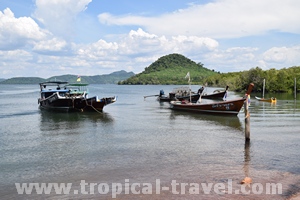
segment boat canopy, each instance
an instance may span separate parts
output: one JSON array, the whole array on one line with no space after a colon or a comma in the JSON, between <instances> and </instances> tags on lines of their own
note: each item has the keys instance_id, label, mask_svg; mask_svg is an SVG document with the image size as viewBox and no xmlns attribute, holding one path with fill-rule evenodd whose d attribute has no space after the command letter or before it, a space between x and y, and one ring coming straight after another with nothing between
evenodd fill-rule
<instances>
[{"instance_id":1,"label":"boat canopy","mask_svg":"<svg viewBox=\"0 0 300 200\"><path fill-rule=\"evenodd\" d=\"M90 84L86 83L73 83L71 84L66 85L69 86L80 86L78 87L83 86L87 86Z\"/></svg>"},{"instance_id":2,"label":"boat canopy","mask_svg":"<svg viewBox=\"0 0 300 200\"><path fill-rule=\"evenodd\" d=\"M87 94L89 93L88 90L87 86L90 84L84 83L73 83L71 84L66 85L66 88L69 89L70 94L81 94L85 93Z\"/></svg>"},{"instance_id":3,"label":"boat canopy","mask_svg":"<svg viewBox=\"0 0 300 200\"><path fill-rule=\"evenodd\" d=\"M43 82L39 84L40 86L41 93L42 92L46 92L46 90L53 92L55 90L61 90L62 88L66 89L66 85L69 83L65 81L46 81L48 82Z\"/></svg>"},{"instance_id":4,"label":"boat canopy","mask_svg":"<svg viewBox=\"0 0 300 200\"><path fill-rule=\"evenodd\" d=\"M44 82L40 83L41 93L55 93L53 92L67 93L67 92L71 94L88 94L88 91L87 86L90 84L84 83L73 83L69 84L68 82L64 81L46 81L48 82Z\"/></svg>"},{"instance_id":5,"label":"boat canopy","mask_svg":"<svg viewBox=\"0 0 300 200\"><path fill-rule=\"evenodd\" d=\"M70 91L66 89L59 89L61 90L53 89L54 90L50 89L48 90L41 90L41 93L51 93L60 92L64 93L65 91L65 93Z\"/></svg>"},{"instance_id":6,"label":"boat canopy","mask_svg":"<svg viewBox=\"0 0 300 200\"><path fill-rule=\"evenodd\" d=\"M64 85L69 83L65 81L46 81L48 82L43 82L39 84L42 86L47 85L48 87L48 85L50 86L53 85L51 86L56 85Z\"/></svg>"}]
</instances>

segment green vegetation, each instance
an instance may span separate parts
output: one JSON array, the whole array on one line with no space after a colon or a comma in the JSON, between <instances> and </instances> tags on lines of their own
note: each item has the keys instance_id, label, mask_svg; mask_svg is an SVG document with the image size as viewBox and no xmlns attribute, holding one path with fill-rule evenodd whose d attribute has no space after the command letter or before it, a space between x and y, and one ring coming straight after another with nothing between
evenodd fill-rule
<instances>
[{"instance_id":1,"label":"green vegetation","mask_svg":"<svg viewBox=\"0 0 300 200\"><path fill-rule=\"evenodd\" d=\"M81 82L85 83L94 84L115 84L130 77L134 75L134 73L132 72L127 72L123 70L115 72L106 75L86 76L81 76ZM16 77L5 80L0 82L0 84L36 84L47 81L52 81L57 80L62 81L66 81L70 83L73 83L77 81L77 75L62 75L60 76L54 76L47 79L45 79L37 77Z\"/></svg>"},{"instance_id":2,"label":"green vegetation","mask_svg":"<svg viewBox=\"0 0 300 200\"><path fill-rule=\"evenodd\" d=\"M182 55L178 54L171 54L162 57L157 60L148 67L141 73L134 76L124 81L120 81L118 84L142 85L151 84L172 84L176 85L181 84L187 84L187 80L185 77L189 71L190 73L190 77L192 84L203 84L204 79L217 73L204 67L202 63L198 63L198 64Z\"/></svg>"},{"instance_id":3,"label":"green vegetation","mask_svg":"<svg viewBox=\"0 0 300 200\"><path fill-rule=\"evenodd\" d=\"M86 76L81 76L81 82L92 84L115 84L122 80L124 80L134 75L134 73L132 72L127 72L123 70L120 71L111 73L111 74L104 75ZM63 75L61 76L56 76L46 79L46 81L50 81L57 80L66 81L70 83L75 82L76 82L77 78L77 76L75 75Z\"/></svg>"},{"instance_id":4,"label":"green vegetation","mask_svg":"<svg viewBox=\"0 0 300 200\"><path fill-rule=\"evenodd\" d=\"M280 93L286 93L284 92L291 93L294 89L294 78L298 79L297 80L297 88L300 88L300 80L299 82L300 74L300 67L295 66L290 68L285 68L278 70L274 69L266 70L265 71L258 67L250 69L249 71L238 72L217 74L206 78L204 82L207 82L209 86L214 86L223 87L227 84L231 90L240 91L244 91L248 86L251 81L255 86L253 92L261 92L263 88L263 79L267 80L266 81L265 92Z\"/></svg>"},{"instance_id":5,"label":"green vegetation","mask_svg":"<svg viewBox=\"0 0 300 200\"><path fill-rule=\"evenodd\" d=\"M279 93L291 93L294 89L294 78L298 79L296 87L300 89L300 67L295 66L290 68L263 70L259 67L253 68L247 71L224 73L218 73L203 67L202 63L197 63L179 54L170 54L160 58L148 67L141 73L131 77L125 81L121 81L117 84L175 84L187 84L187 79L185 79L187 72L190 72L192 84L198 84L202 85L207 82L208 86L221 87L229 86L231 90L240 92L245 90L248 87L249 83L254 83L255 86L253 90L255 92L262 92L263 86L263 79L266 79L266 83L265 92Z\"/></svg>"},{"instance_id":6,"label":"green vegetation","mask_svg":"<svg viewBox=\"0 0 300 200\"><path fill-rule=\"evenodd\" d=\"M0 84L21 84L19 83L24 84L34 84L39 83L45 81L45 79L37 77L13 77L15 78L11 78L0 82Z\"/></svg>"}]
</instances>

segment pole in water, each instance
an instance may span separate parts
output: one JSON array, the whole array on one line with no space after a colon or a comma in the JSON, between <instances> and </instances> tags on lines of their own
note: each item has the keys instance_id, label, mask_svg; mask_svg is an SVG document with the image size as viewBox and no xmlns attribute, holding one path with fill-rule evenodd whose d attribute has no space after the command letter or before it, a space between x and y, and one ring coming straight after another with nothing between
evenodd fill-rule
<instances>
[{"instance_id":1,"label":"pole in water","mask_svg":"<svg viewBox=\"0 0 300 200\"><path fill-rule=\"evenodd\" d=\"M254 86L254 85L255 84L251 83L248 88L248 89L246 93L246 101L245 99L244 104L245 120L245 140L248 141L250 140L250 113L248 107L249 109L249 106L250 94Z\"/></svg>"},{"instance_id":2,"label":"pole in water","mask_svg":"<svg viewBox=\"0 0 300 200\"><path fill-rule=\"evenodd\" d=\"M247 98L244 103L245 120L245 140L248 141L250 140L250 115L248 107L249 109L248 97L249 99L248 95Z\"/></svg>"},{"instance_id":3,"label":"pole in water","mask_svg":"<svg viewBox=\"0 0 300 200\"><path fill-rule=\"evenodd\" d=\"M294 78L294 98L296 101L296 95L297 91L296 84L296 78Z\"/></svg>"},{"instance_id":4,"label":"pole in water","mask_svg":"<svg viewBox=\"0 0 300 200\"><path fill-rule=\"evenodd\" d=\"M265 90L265 78L263 81L263 97L262 97L264 100Z\"/></svg>"}]
</instances>

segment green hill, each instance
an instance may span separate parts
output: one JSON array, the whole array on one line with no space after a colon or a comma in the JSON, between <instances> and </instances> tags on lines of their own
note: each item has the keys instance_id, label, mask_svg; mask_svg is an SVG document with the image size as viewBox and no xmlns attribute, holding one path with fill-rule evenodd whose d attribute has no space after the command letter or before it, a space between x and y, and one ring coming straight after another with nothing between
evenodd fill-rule
<instances>
[{"instance_id":1,"label":"green hill","mask_svg":"<svg viewBox=\"0 0 300 200\"><path fill-rule=\"evenodd\" d=\"M0 84L36 84L42 82L46 81L45 80L45 79L37 77L15 77L13 78L7 79L3 81L0 82Z\"/></svg>"},{"instance_id":2,"label":"green hill","mask_svg":"<svg viewBox=\"0 0 300 200\"><path fill-rule=\"evenodd\" d=\"M207 77L218 73L203 67L203 64L199 63L198 64L182 55L178 54L170 54L160 58L149 66L145 68L143 72L131 77L124 81L119 82L118 84L132 84L136 85L157 84L187 84L187 79L184 79L189 71L190 75L192 84L203 84L203 80Z\"/></svg>"},{"instance_id":3,"label":"green hill","mask_svg":"<svg viewBox=\"0 0 300 200\"><path fill-rule=\"evenodd\" d=\"M81 82L92 84L115 84L130 77L134 75L134 73L132 72L127 72L123 70L115 72L114 72L110 74L91 76L81 76ZM37 77L16 77L5 80L0 82L0 84L36 84L47 81L52 81L56 80L65 81L72 83L72 82L76 82L77 78L77 75L73 75L67 74L69 75L54 76L47 79L45 79Z\"/></svg>"}]
</instances>

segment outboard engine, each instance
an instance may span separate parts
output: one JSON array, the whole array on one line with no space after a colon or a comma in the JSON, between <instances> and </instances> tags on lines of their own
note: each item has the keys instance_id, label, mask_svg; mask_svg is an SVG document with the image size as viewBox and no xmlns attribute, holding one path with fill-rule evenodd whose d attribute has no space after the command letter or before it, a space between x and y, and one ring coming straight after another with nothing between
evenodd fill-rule
<instances>
[{"instance_id":1,"label":"outboard engine","mask_svg":"<svg viewBox=\"0 0 300 200\"><path fill-rule=\"evenodd\" d=\"M160 97L164 95L164 91L162 90L160 90L160 94L159 95Z\"/></svg>"}]
</instances>

